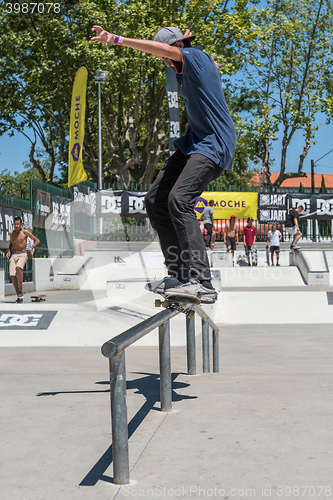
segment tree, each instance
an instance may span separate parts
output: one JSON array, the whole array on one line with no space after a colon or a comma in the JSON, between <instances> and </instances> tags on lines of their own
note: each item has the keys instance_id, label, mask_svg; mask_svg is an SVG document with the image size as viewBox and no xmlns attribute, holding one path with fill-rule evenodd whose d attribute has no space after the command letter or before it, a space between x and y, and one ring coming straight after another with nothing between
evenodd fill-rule
<instances>
[{"instance_id":1,"label":"tree","mask_svg":"<svg viewBox=\"0 0 333 500\"><path fill-rule=\"evenodd\" d=\"M24 168L26 169L20 173L14 170L14 175L6 169L0 172L0 193L9 195L14 197L19 198L29 199L29 181L31 178L41 180L41 176L38 171L34 168L26 161Z\"/></svg>"},{"instance_id":2,"label":"tree","mask_svg":"<svg viewBox=\"0 0 333 500\"><path fill-rule=\"evenodd\" d=\"M263 105L263 109L248 120L249 130L254 131L254 139L257 144L258 157L261 161L261 187L268 187L270 183L270 157L272 141L276 140L278 131L282 132L280 173L274 185L279 187L286 178L306 176L302 169L304 160L314 140L318 126L315 122L316 112L325 110L326 102L327 82L332 70L332 11L330 3L326 0L268 0L266 8L257 11L254 21L252 36L244 53L247 59L246 66L251 86L260 91ZM287 150L297 130L303 131L304 143L300 150L300 156L297 173L287 172Z\"/></svg>"},{"instance_id":3,"label":"tree","mask_svg":"<svg viewBox=\"0 0 333 500\"><path fill-rule=\"evenodd\" d=\"M321 180L321 184L320 193L323 194L327 194L327 189L325 183L324 175L323 174Z\"/></svg>"},{"instance_id":4,"label":"tree","mask_svg":"<svg viewBox=\"0 0 333 500\"><path fill-rule=\"evenodd\" d=\"M111 74L102 88L103 179L107 182L110 172L115 172L125 180L132 179L145 183L152 182L157 167L168 155L168 116L164 85L164 66L156 57L119 46L109 47L90 42L92 24L99 24L125 36L152 39L161 26L177 25L184 30L188 27L199 35L198 39L221 65L222 72L230 74L240 68L241 60L239 48L243 35L248 32L251 20L250 2L246 0L226 1L222 4L215 0L178 2L168 3L158 0L143 2L138 0L119 2L115 0L73 0L62 2L61 13L29 13L22 15L7 12L4 3L0 8L0 18L3 32L0 42L0 134L20 132L31 142L29 161L39 173L43 181L53 183L56 165L61 166L64 178L67 172L70 99L75 72L83 65L88 68L88 76L85 136L83 154L84 167L91 179L97 180L98 150L97 123L97 89L93 79L97 70L108 70ZM45 172L36 151L40 141L50 161L50 172Z\"/></svg>"}]
</instances>

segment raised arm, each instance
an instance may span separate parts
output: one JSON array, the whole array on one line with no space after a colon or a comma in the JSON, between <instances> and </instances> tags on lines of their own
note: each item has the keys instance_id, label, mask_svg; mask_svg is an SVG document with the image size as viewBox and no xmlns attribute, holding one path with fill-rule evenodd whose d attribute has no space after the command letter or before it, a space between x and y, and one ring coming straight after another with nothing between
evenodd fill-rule
<instances>
[{"instance_id":1,"label":"raised arm","mask_svg":"<svg viewBox=\"0 0 333 500\"><path fill-rule=\"evenodd\" d=\"M96 31L96 36L92 37L90 41L98 41L106 45L114 44L129 47L137 50L155 55L160 58L166 58L177 61L182 61L182 56L180 50L176 47L170 46L166 43L162 43L151 40L135 39L127 38L110 33L105 30L100 26L94 24L92 31Z\"/></svg>"}]
</instances>

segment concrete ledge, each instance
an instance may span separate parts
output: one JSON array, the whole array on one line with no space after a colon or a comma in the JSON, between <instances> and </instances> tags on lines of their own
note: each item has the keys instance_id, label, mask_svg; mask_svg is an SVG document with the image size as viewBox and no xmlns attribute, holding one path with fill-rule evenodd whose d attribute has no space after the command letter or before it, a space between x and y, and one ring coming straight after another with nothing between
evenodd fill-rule
<instances>
[{"instance_id":1,"label":"concrete ledge","mask_svg":"<svg viewBox=\"0 0 333 500\"><path fill-rule=\"evenodd\" d=\"M23 293L30 293L35 291L35 286L34 282L24 282L23 285ZM16 297L16 293L13 285L11 284L13 283L8 283L6 284L5 285L5 296L15 295Z\"/></svg>"}]
</instances>

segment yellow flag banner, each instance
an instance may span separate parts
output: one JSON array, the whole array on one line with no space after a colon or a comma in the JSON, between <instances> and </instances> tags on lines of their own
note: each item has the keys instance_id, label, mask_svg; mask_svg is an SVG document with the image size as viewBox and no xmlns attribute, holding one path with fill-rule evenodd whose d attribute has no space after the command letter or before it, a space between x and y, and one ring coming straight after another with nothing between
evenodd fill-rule
<instances>
[{"instance_id":1,"label":"yellow flag banner","mask_svg":"<svg viewBox=\"0 0 333 500\"><path fill-rule=\"evenodd\" d=\"M73 86L71 106L70 125L69 157L68 174L68 187L75 185L86 180L87 179L87 175L84 169L82 159L82 149L84 136L85 116L86 95L87 77L87 69L84 67L80 67L76 74Z\"/></svg>"},{"instance_id":2,"label":"yellow flag banner","mask_svg":"<svg viewBox=\"0 0 333 500\"><path fill-rule=\"evenodd\" d=\"M208 204L210 200L214 201L213 209L214 211L214 219L224 220L229 219L232 214L238 219L246 219L251 216L255 221L257 218L257 207L258 193L252 192L203 192L196 202L194 209L197 215L197 218L200 219L204 209Z\"/></svg>"}]
</instances>

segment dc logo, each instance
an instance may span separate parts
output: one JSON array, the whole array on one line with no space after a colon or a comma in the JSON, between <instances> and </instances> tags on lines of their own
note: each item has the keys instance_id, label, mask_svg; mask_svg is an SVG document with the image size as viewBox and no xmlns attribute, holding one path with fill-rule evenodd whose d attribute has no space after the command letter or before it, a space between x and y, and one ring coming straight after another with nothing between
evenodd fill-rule
<instances>
[{"instance_id":1,"label":"dc logo","mask_svg":"<svg viewBox=\"0 0 333 500\"><path fill-rule=\"evenodd\" d=\"M7 314L5 313L0 315L0 328L5 326L22 327L28 327L37 326L39 321L44 314L38 314L34 313L30 314Z\"/></svg>"}]
</instances>

